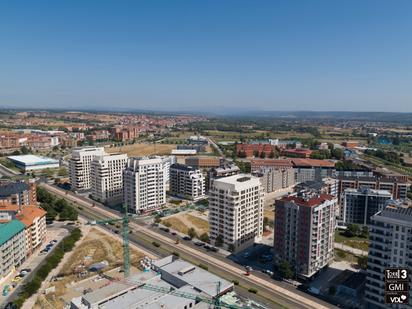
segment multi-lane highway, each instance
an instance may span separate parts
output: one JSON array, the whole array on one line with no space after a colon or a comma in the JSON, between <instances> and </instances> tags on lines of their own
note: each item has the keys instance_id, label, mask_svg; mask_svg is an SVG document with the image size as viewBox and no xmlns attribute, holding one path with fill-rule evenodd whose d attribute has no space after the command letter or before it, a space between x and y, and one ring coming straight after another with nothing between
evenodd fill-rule
<instances>
[{"instance_id":1,"label":"multi-lane highway","mask_svg":"<svg viewBox=\"0 0 412 309\"><path fill-rule=\"evenodd\" d=\"M257 288L260 295L266 299L270 304L271 308L292 308L321 309L334 308L332 305L310 296L291 287L287 287L274 281L263 277L263 274L257 274L253 273L249 276L245 276L244 269L240 266L229 260L196 247L192 244L188 242L175 243L175 239L169 234L167 234L133 221L129 224L133 232L130 236L130 240L135 243L144 247L145 249L154 250L150 245L154 241L158 242L162 246L156 249L155 254L162 256L174 251L180 254L181 257L208 266L209 270L218 274L229 280L237 280L241 286ZM79 212L88 219L117 218L121 217L116 211L99 206L95 206L88 200L47 184L42 184L47 190L81 206Z\"/></svg>"}]
</instances>

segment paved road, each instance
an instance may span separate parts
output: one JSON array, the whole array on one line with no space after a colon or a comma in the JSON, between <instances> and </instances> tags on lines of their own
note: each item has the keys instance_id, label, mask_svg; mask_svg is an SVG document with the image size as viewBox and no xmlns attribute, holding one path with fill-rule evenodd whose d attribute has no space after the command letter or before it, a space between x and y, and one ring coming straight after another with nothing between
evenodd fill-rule
<instances>
[{"instance_id":1,"label":"paved road","mask_svg":"<svg viewBox=\"0 0 412 309\"><path fill-rule=\"evenodd\" d=\"M0 175L2 175L8 177L12 177L20 175L20 174L11 170L4 166L5 165L0 164Z\"/></svg>"},{"instance_id":2,"label":"paved road","mask_svg":"<svg viewBox=\"0 0 412 309\"><path fill-rule=\"evenodd\" d=\"M6 297L0 295L0 308L3 308L3 306L17 298L24 284L25 283L30 281L33 277L39 268L45 263L46 257L50 255L54 250L57 246L57 245L64 237L68 235L68 229L61 227L60 228L48 227L48 231L46 235L46 238L43 244L17 269L13 273L10 277L6 282L2 283L2 288L7 284L11 285L11 279L18 274L21 269L29 268L33 270L21 280L18 284L16 288L12 290L10 294ZM54 245L50 251L46 254L39 254L40 250L44 249L47 244L54 239L58 240L58 243Z\"/></svg>"},{"instance_id":3,"label":"paved road","mask_svg":"<svg viewBox=\"0 0 412 309\"><path fill-rule=\"evenodd\" d=\"M153 239L162 244L162 246L171 247L176 251L192 258L200 261L230 275L231 277L255 287L262 291L271 295L273 299L285 306L291 308L302 308L321 309L336 308L332 305L324 302L299 291L281 286L281 285L263 278L252 273L248 278L244 274L244 269L238 266L213 256L209 253L203 252L184 243L176 245L174 240L167 236L141 225L132 222L130 225L133 230L140 235L148 238ZM47 184L43 184L44 187L53 193L57 194L92 210L95 212L108 217L116 218L120 218L118 214L98 207L92 207L92 203L69 193L67 194L62 190Z\"/></svg>"},{"instance_id":4,"label":"paved road","mask_svg":"<svg viewBox=\"0 0 412 309\"><path fill-rule=\"evenodd\" d=\"M216 149L220 155L220 156L225 157L225 156L223 152L219 146L210 138L207 138L212 147Z\"/></svg>"}]
</instances>

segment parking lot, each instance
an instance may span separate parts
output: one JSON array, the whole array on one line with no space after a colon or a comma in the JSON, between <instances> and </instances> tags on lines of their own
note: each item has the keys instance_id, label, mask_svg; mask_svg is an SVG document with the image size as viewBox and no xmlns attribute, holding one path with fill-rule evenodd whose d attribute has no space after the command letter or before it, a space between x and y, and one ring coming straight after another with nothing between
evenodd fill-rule
<instances>
[{"instance_id":1,"label":"parking lot","mask_svg":"<svg viewBox=\"0 0 412 309\"><path fill-rule=\"evenodd\" d=\"M68 234L68 230L58 225L56 226L48 226L45 240L43 244L30 256L26 260L23 264L8 275L5 280L1 281L1 287L0 306L1 308L8 303L23 284L32 277L33 271L38 268L42 261L52 252L54 247ZM47 251L45 250L47 245L51 244L51 241L53 244Z\"/></svg>"}]
</instances>

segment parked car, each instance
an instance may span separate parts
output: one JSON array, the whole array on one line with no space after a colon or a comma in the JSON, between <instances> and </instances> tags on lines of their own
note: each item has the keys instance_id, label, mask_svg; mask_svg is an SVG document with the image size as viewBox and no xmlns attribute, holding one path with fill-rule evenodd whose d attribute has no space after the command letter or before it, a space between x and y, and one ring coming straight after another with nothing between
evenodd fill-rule
<instances>
[{"instance_id":1,"label":"parked car","mask_svg":"<svg viewBox=\"0 0 412 309\"><path fill-rule=\"evenodd\" d=\"M50 241L51 244L56 244L58 242L55 238L54 240Z\"/></svg>"},{"instance_id":2,"label":"parked car","mask_svg":"<svg viewBox=\"0 0 412 309\"><path fill-rule=\"evenodd\" d=\"M31 272L32 270L29 268L25 268L20 271L23 271L27 273Z\"/></svg>"},{"instance_id":3,"label":"parked car","mask_svg":"<svg viewBox=\"0 0 412 309\"><path fill-rule=\"evenodd\" d=\"M275 275L274 274L274 272L270 270L266 269L265 269L263 270L262 271L262 272L271 276Z\"/></svg>"},{"instance_id":4,"label":"parked car","mask_svg":"<svg viewBox=\"0 0 412 309\"><path fill-rule=\"evenodd\" d=\"M188 241L192 240L191 239L189 236L185 236L184 235L183 240Z\"/></svg>"},{"instance_id":5,"label":"parked car","mask_svg":"<svg viewBox=\"0 0 412 309\"><path fill-rule=\"evenodd\" d=\"M177 234L177 233L173 231L172 230L171 235L176 236Z\"/></svg>"},{"instance_id":6,"label":"parked car","mask_svg":"<svg viewBox=\"0 0 412 309\"><path fill-rule=\"evenodd\" d=\"M7 296L10 290L10 286L9 285L5 285L3 289L2 294L3 296Z\"/></svg>"},{"instance_id":7,"label":"parked car","mask_svg":"<svg viewBox=\"0 0 412 309\"><path fill-rule=\"evenodd\" d=\"M206 244L202 242L195 242L193 243L197 246L203 246Z\"/></svg>"},{"instance_id":8,"label":"parked car","mask_svg":"<svg viewBox=\"0 0 412 309\"><path fill-rule=\"evenodd\" d=\"M211 246L210 249L210 251L214 252L218 252L220 250L218 248L214 247Z\"/></svg>"}]
</instances>

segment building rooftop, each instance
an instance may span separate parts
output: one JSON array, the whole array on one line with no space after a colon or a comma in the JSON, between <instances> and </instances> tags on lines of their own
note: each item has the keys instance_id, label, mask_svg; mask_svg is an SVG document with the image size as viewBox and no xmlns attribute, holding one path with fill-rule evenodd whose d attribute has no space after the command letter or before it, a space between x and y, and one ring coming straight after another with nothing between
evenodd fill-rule
<instances>
[{"instance_id":1,"label":"building rooftop","mask_svg":"<svg viewBox=\"0 0 412 309\"><path fill-rule=\"evenodd\" d=\"M0 198L4 198L9 196L15 194L28 190L29 190L29 185L25 182L8 182L4 183L0 183Z\"/></svg>"},{"instance_id":2,"label":"building rooftop","mask_svg":"<svg viewBox=\"0 0 412 309\"><path fill-rule=\"evenodd\" d=\"M213 274L194 265L180 259L176 259L168 257L154 262L154 264L159 267L162 274L162 279L168 281L168 279L174 282L186 283L179 287L186 285L190 285L196 289L212 297L216 295L217 286L220 281L220 289L222 292L233 286L232 283ZM168 274L167 276L163 276L164 272Z\"/></svg>"},{"instance_id":3,"label":"building rooftop","mask_svg":"<svg viewBox=\"0 0 412 309\"><path fill-rule=\"evenodd\" d=\"M46 215L46 211L41 208L37 207L38 206L30 205L32 206L27 206L23 207L21 211L15 217L19 220L27 227L31 226L36 218L40 218Z\"/></svg>"},{"instance_id":4,"label":"building rooftop","mask_svg":"<svg viewBox=\"0 0 412 309\"><path fill-rule=\"evenodd\" d=\"M298 205L300 206L311 207L315 207L319 205L324 203L326 201L330 201L334 199L335 199L335 197L331 195L325 194L314 194L316 195L305 197L301 197L293 195L287 196L288 197L284 197L279 201L288 202L293 202Z\"/></svg>"},{"instance_id":5,"label":"building rooftop","mask_svg":"<svg viewBox=\"0 0 412 309\"><path fill-rule=\"evenodd\" d=\"M4 211L11 212L15 212L17 213L19 209L19 205L12 204L5 200L1 200L0 203L0 212Z\"/></svg>"},{"instance_id":6,"label":"building rooftop","mask_svg":"<svg viewBox=\"0 0 412 309\"><path fill-rule=\"evenodd\" d=\"M225 177L214 180L214 185L224 184L233 186L234 189L241 189L242 185L244 187L248 187L251 185L260 185L260 181L258 177L253 176L249 174L239 174L226 177Z\"/></svg>"},{"instance_id":7,"label":"building rooftop","mask_svg":"<svg viewBox=\"0 0 412 309\"><path fill-rule=\"evenodd\" d=\"M335 163L333 161L314 159L308 159L294 158L290 160L292 161L293 166L298 167L324 167L333 168L335 167Z\"/></svg>"},{"instance_id":8,"label":"building rooftop","mask_svg":"<svg viewBox=\"0 0 412 309\"><path fill-rule=\"evenodd\" d=\"M0 224L0 246L7 242L12 237L25 229L25 225L21 222L18 220L13 220L7 223Z\"/></svg>"},{"instance_id":9,"label":"building rooftop","mask_svg":"<svg viewBox=\"0 0 412 309\"><path fill-rule=\"evenodd\" d=\"M26 165L35 165L54 164L58 164L59 162L60 161L51 158L34 155L18 155L16 156L9 156L8 159L9 159L20 164Z\"/></svg>"},{"instance_id":10,"label":"building rooftop","mask_svg":"<svg viewBox=\"0 0 412 309\"><path fill-rule=\"evenodd\" d=\"M195 171L197 170L193 167L188 165L183 164L175 163L170 166L170 169L177 169L185 171Z\"/></svg>"},{"instance_id":11,"label":"building rooftop","mask_svg":"<svg viewBox=\"0 0 412 309\"><path fill-rule=\"evenodd\" d=\"M251 162L252 165L263 165L272 166L277 167L275 166L284 167L293 167L292 161L289 159L252 159Z\"/></svg>"}]
</instances>

